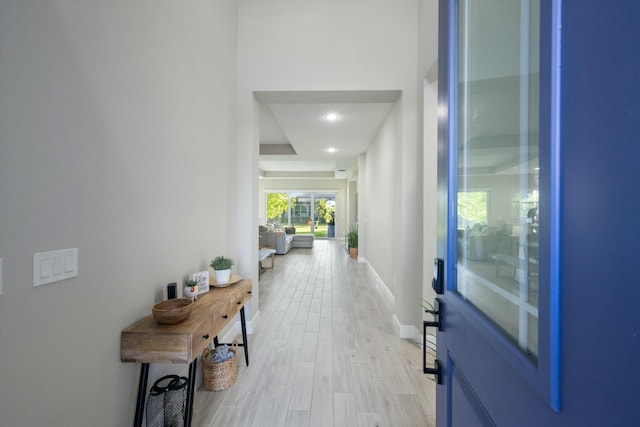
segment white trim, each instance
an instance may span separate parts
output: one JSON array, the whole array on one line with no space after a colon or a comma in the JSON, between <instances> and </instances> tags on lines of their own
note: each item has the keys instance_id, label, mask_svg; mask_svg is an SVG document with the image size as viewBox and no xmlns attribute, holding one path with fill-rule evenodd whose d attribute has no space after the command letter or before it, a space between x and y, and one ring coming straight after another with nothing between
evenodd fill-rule
<instances>
[{"instance_id":1,"label":"white trim","mask_svg":"<svg viewBox=\"0 0 640 427\"><path fill-rule=\"evenodd\" d=\"M363 257L357 259L359 260L357 261L366 263L372 273L376 279L376 282L379 286L383 293L392 304L395 304L395 298L384 282L380 277L375 270L365 258Z\"/></svg>"},{"instance_id":2,"label":"white trim","mask_svg":"<svg viewBox=\"0 0 640 427\"><path fill-rule=\"evenodd\" d=\"M394 330L399 337L405 339L409 339L416 340L420 338L421 343L421 335L418 329L413 325L405 325L401 324L394 312L393 316Z\"/></svg>"},{"instance_id":3,"label":"white trim","mask_svg":"<svg viewBox=\"0 0 640 427\"><path fill-rule=\"evenodd\" d=\"M402 325L394 312L393 315L393 325L395 334L401 338L413 340L420 344L422 343L422 334L416 326L411 324L407 325ZM395 305L395 297L368 261L363 257L359 257L357 261L366 263L376 280L376 282L382 292L387 298L392 305Z\"/></svg>"},{"instance_id":4,"label":"white trim","mask_svg":"<svg viewBox=\"0 0 640 427\"><path fill-rule=\"evenodd\" d=\"M393 325L395 334L401 338L414 340L421 344L422 340L422 336L419 330L413 325L402 325L394 312L393 314ZM376 282L382 292L387 298L392 305L395 305L395 297L368 261L363 257L359 257L357 261L366 263L376 280Z\"/></svg>"},{"instance_id":5,"label":"white trim","mask_svg":"<svg viewBox=\"0 0 640 427\"><path fill-rule=\"evenodd\" d=\"M261 312L259 311L258 310L251 320L246 320L247 335L248 334L253 334L254 330L254 322L256 325L258 324ZM238 326L241 330L241 326L238 322Z\"/></svg>"}]
</instances>

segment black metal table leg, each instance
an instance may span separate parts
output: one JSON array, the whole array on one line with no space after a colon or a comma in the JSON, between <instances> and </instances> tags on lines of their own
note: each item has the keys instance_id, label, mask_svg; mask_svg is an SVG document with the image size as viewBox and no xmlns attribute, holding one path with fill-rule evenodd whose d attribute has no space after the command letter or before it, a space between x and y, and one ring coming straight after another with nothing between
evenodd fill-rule
<instances>
[{"instance_id":1,"label":"black metal table leg","mask_svg":"<svg viewBox=\"0 0 640 427\"><path fill-rule=\"evenodd\" d=\"M249 365L248 342L246 330L245 313L244 306L240 309L241 323L242 334L243 340L243 344L245 356L246 365L249 366Z\"/></svg>"},{"instance_id":2,"label":"black metal table leg","mask_svg":"<svg viewBox=\"0 0 640 427\"><path fill-rule=\"evenodd\" d=\"M195 386L197 367L197 358L190 363L189 368L189 378L187 391L185 412L184 423L185 427L189 427L191 426L193 411L193 403L195 390Z\"/></svg>"},{"instance_id":3,"label":"black metal table leg","mask_svg":"<svg viewBox=\"0 0 640 427\"><path fill-rule=\"evenodd\" d=\"M144 409L146 393L148 377L149 367L149 363L142 363L141 366L139 383L134 422L134 427L142 427L143 418L144 414Z\"/></svg>"},{"instance_id":4,"label":"black metal table leg","mask_svg":"<svg viewBox=\"0 0 640 427\"><path fill-rule=\"evenodd\" d=\"M217 336L215 336L214 339L214 346L217 347L219 346L219 341Z\"/></svg>"}]
</instances>

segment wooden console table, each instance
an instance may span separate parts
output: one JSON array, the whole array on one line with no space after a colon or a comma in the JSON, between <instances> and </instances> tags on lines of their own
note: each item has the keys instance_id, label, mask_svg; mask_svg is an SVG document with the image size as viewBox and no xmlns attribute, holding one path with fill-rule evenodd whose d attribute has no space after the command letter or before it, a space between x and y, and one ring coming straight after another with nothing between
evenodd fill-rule
<instances>
[{"instance_id":1,"label":"wooden console table","mask_svg":"<svg viewBox=\"0 0 640 427\"><path fill-rule=\"evenodd\" d=\"M243 343L239 344L244 347L246 364L249 365L248 346L244 307L251 297L252 283L250 279L242 279L237 283L223 288L211 287L209 292L198 296L192 313L184 322L174 325L159 325L151 314L121 332L121 362L139 362L141 366L134 426L138 427L142 426L149 368L149 363L188 363L190 368L185 411L185 426L191 426L197 367L197 359L212 340L218 345L217 336L236 314L240 312Z\"/></svg>"}]
</instances>

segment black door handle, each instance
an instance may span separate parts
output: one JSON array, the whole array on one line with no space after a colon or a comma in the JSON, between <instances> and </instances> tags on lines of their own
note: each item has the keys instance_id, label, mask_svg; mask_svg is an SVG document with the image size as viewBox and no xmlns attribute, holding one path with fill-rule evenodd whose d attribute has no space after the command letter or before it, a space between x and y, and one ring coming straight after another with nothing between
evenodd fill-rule
<instances>
[{"instance_id":1,"label":"black door handle","mask_svg":"<svg viewBox=\"0 0 640 427\"><path fill-rule=\"evenodd\" d=\"M427 308L423 306L425 312L433 315L434 321L423 321L423 374L434 374L437 384L442 384L440 361L436 358L434 362L434 367L428 368L426 359L427 349L427 327L435 327L439 332L442 328L441 318L442 310L442 304L440 300L435 298L433 308Z\"/></svg>"},{"instance_id":2,"label":"black door handle","mask_svg":"<svg viewBox=\"0 0 640 427\"><path fill-rule=\"evenodd\" d=\"M442 384L442 379L440 363L438 359L435 359L433 368L427 368L426 365L426 359L425 362L425 366L423 366L423 373L426 374L432 374L435 376L436 382L438 385Z\"/></svg>"}]
</instances>

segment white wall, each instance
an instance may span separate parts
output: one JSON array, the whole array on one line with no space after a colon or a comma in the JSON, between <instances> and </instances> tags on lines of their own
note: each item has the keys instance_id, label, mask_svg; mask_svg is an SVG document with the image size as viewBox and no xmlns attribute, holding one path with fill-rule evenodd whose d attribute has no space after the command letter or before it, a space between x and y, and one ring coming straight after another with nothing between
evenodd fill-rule
<instances>
[{"instance_id":1,"label":"white wall","mask_svg":"<svg viewBox=\"0 0 640 427\"><path fill-rule=\"evenodd\" d=\"M404 0L352 1L335 0L319 1L274 0L242 0L239 7L239 84L242 98L247 91L276 90L334 90L405 89L414 92L416 29L416 2Z\"/></svg>"},{"instance_id":2,"label":"white wall","mask_svg":"<svg viewBox=\"0 0 640 427\"><path fill-rule=\"evenodd\" d=\"M418 125L418 91L423 89L417 85L418 0L342 1L280 1L244 0L239 5L238 150L246 160L237 166L246 172L246 178L237 188L238 194L255 194L255 208L240 213L239 222L257 227L255 213L258 209L257 159L258 143L255 130L258 125L254 114L255 102L252 95L253 91L340 90L402 90L401 105L402 116L398 131L400 138L396 147L401 156L403 169L395 188L401 190L401 201L398 205L404 220L412 224L393 236L402 252L402 265L396 266L398 282L404 284L396 298L396 312L402 322L417 324L421 318L417 303L421 295L422 273L422 234L416 233L415 222L421 231L422 188L421 167L421 130ZM389 245L391 242L377 241L375 236L362 236L368 245ZM364 199L359 181L359 201ZM359 203L359 215L363 215L363 205Z\"/></svg>"},{"instance_id":3,"label":"white wall","mask_svg":"<svg viewBox=\"0 0 640 427\"><path fill-rule=\"evenodd\" d=\"M360 232L365 238L363 244L359 245L359 256L364 256L394 296L398 293L395 269L397 263L395 242L398 231L399 211L396 188L396 181L397 171L396 164L398 140L398 130L402 122L400 106L397 101L390 111L382 126L369 147L364 158L366 172L361 182L365 196L359 219Z\"/></svg>"},{"instance_id":4,"label":"white wall","mask_svg":"<svg viewBox=\"0 0 640 427\"><path fill-rule=\"evenodd\" d=\"M421 0L419 12L418 76L420 80L419 84L423 87L421 104L422 108L423 150L423 276L423 298L429 301L433 301L435 294L431 286L431 282L433 271L433 261L436 255L437 187L437 116L438 112L437 73L433 76L433 70L437 71L438 29L438 0ZM430 314L427 318L431 318Z\"/></svg>"},{"instance_id":5,"label":"white wall","mask_svg":"<svg viewBox=\"0 0 640 427\"><path fill-rule=\"evenodd\" d=\"M210 258L229 251L228 214L212 196L227 197L230 173L228 147L234 136L235 62L236 6L234 1L52 1L0 1L0 255L4 260L3 292L0 296L0 426L124 426L132 423L139 365L120 363L120 331L149 313L152 305L164 297L167 282L181 282L188 273L207 268ZM69 247L79 248L79 277L33 289L32 285L32 253ZM152 377L165 369L183 369L155 364Z\"/></svg>"}]
</instances>

